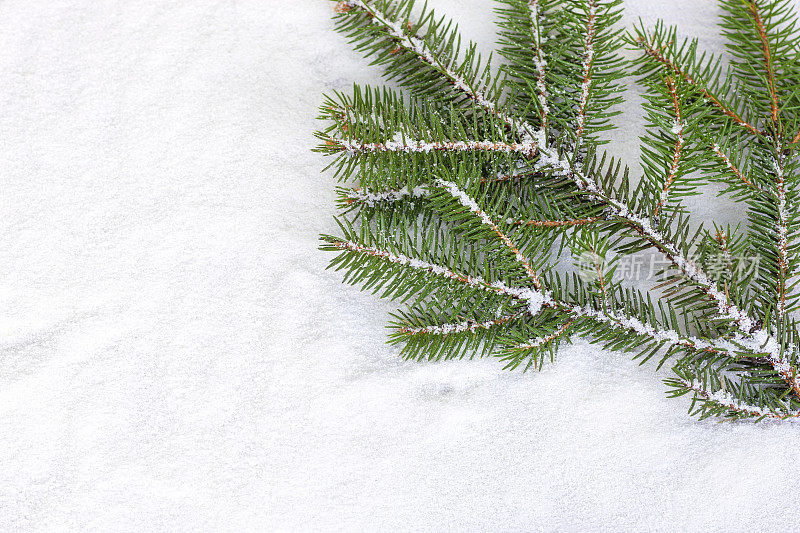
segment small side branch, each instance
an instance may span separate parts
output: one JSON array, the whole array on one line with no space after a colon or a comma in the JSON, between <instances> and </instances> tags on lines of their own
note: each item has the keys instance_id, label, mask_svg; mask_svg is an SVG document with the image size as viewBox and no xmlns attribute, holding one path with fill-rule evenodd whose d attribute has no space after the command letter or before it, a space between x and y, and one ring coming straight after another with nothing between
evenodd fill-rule
<instances>
[{"instance_id":1,"label":"small side branch","mask_svg":"<svg viewBox=\"0 0 800 533\"><path fill-rule=\"evenodd\" d=\"M597 3L596 0L589 0L589 6L586 27L586 36L584 45L583 68L583 75L578 105L578 111L576 137L579 141L585 130L587 115L587 110L592 78L592 65L594 60L595 50L594 40L595 36L595 23Z\"/></svg>"},{"instance_id":2,"label":"small side branch","mask_svg":"<svg viewBox=\"0 0 800 533\"><path fill-rule=\"evenodd\" d=\"M509 143L490 141L479 141L475 140L463 141L430 142L411 139L387 141L382 143L363 143L355 141L335 139L328 140L329 146L337 147L351 155L386 152L422 153L441 152L477 152L518 153L529 157L536 154L537 148L533 142Z\"/></svg>"},{"instance_id":3,"label":"small side branch","mask_svg":"<svg viewBox=\"0 0 800 533\"><path fill-rule=\"evenodd\" d=\"M768 37L756 0L750 0L749 7L754 19L755 25L761 41L767 75L768 88L771 96L771 111L772 121L776 123L778 120L778 103L775 88L775 76L770 47Z\"/></svg>"},{"instance_id":4,"label":"small side branch","mask_svg":"<svg viewBox=\"0 0 800 533\"><path fill-rule=\"evenodd\" d=\"M373 23L379 26L388 35L397 41L399 48L413 54L419 59L447 78L452 85L461 91L477 105L486 111L496 116L520 132L529 131L529 127L526 123L498 110L494 102L481 90L470 83L456 72L447 66L446 62L437 57L429 48L423 39L408 32L400 23L391 20L387 14L372 6L365 0L341 0L339 4L341 7L340 12L346 13L356 9L363 11L371 18Z\"/></svg>"},{"instance_id":5,"label":"small side branch","mask_svg":"<svg viewBox=\"0 0 800 533\"><path fill-rule=\"evenodd\" d=\"M554 332L552 334L532 339L524 343L511 348L511 350L523 350L534 349L548 344L563 335L570 327L575 322L570 320L561 326Z\"/></svg>"},{"instance_id":6,"label":"small side branch","mask_svg":"<svg viewBox=\"0 0 800 533\"><path fill-rule=\"evenodd\" d=\"M537 290L542 290L542 285L541 280L530 264L529 260L518 248L509 237L505 234L488 214L481 210L477 203L455 184L441 179L437 179L437 183L466 208L480 219L482 223L488 226L514 255L532 281Z\"/></svg>"},{"instance_id":7,"label":"small side branch","mask_svg":"<svg viewBox=\"0 0 800 533\"><path fill-rule=\"evenodd\" d=\"M635 318L622 315L610 309L599 311L587 305L583 307L579 306L573 306L568 310L574 318L587 318L597 322L609 325L617 329L623 329L649 338L656 342L663 343L668 346L680 346L698 352L707 352L720 354L735 358L734 353L736 349L735 345L722 341L710 341L690 336L683 336L671 329L661 329L645 323Z\"/></svg>"},{"instance_id":8,"label":"small side branch","mask_svg":"<svg viewBox=\"0 0 800 533\"><path fill-rule=\"evenodd\" d=\"M715 96L699 81L672 62L659 50L653 47L644 37L640 37L634 42L643 50L645 54L664 66L685 81L696 88L699 92L724 114L749 131L754 135L758 136L762 134L756 127L745 120L732 109L721 102L719 98Z\"/></svg>"},{"instance_id":9,"label":"small side branch","mask_svg":"<svg viewBox=\"0 0 800 533\"><path fill-rule=\"evenodd\" d=\"M331 241L330 245L339 250L352 252L382 260L386 262L401 265L419 271L425 272L441 278L455 281L485 291L507 296L526 305L527 312L534 316L538 314L543 307L554 304L550 296L539 291L526 287L510 287L501 281L490 283L482 278L457 272L443 266L373 247L350 241Z\"/></svg>"},{"instance_id":10,"label":"small side branch","mask_svg":"<svg viewBox=\"0 0 800 533\"><path fill-rule=\"evenodd\" d=\"M735 166L727 155L722 151L720 146L715 143L710 147L713 151L722 161L735 177L751 189L758 192L764 192L740 171L741 170Z\"/></svg>"},{"instance_id":11,"label":"small side branch","mask_svg":"<svg viewBox=\"0 0 800 533\"><path fill-rule=\"evenodd\" d=\"M534 59L537 79L536 84L538 98L540 105L540 116L542 123L542 127L547 127L547 120L549 111L548 100L548 95L546 81L546 70L547 62L545 58L542 43L540 25L540 11L539 0L532 0L529 6L531 13L532 30L535 49L535 55Z\"/></svg>"},{"instance_id":12,"label":"small side branch","mask_svg":"<svg viewBox=\"0 0 800 533\"><path fill-rule=\"evenodd\" d=\"M481 278L459 273L440 265L394 253L374 247L364 245L350 241L335 241L331 243L334 247L344 251L348 251L380 259L387 262L409 267L415 270L427 272L446 279L454 280L467 285L492 292L511 295L501 286L494 286Z\"/></svg>"},{"instance_id":13,"label":"small side branch","mask_svg":"<svg viewBox=\"0 0 800 533\"><path fill-rule=\"evenodd\" d=\"M777 207L777 228L779 260L778 299L777 305L778 319L780 325L786 317L787 281L789 274L788 239L788 218L784 166L777 161L773 161L776 174L776 188L778 204Z\"/></svg>"},{"instance_id":14,"label":"small side branch","mask_svg":"<svg viewBox=\"0 0 800 533\"><path fill-rule=\"evenodd\" d=\"M654 215L657 217L668 199L672 187L677 177L684 141L684 124L682 120L679 98L677 92L674 81L671 77L667 77L665 81L668 87L674 108L675 120L673 127L671 131L677 136L669 171L662 190L660 198L655 210Z\"/></svg>"},{"instance_id":15,"label":"small side branch","mask_svg":"<svg viewBox=\"0 0 800 533\"><path fill-rule=\"evenodd\" d=\"M526 312L503 316L492 320L481 322L477 322L473 320L468 320L460 322L450 323L433 326L420 327L416 328L404 327L399 328L398 332L404 335L413 336L426 334L433 335L445 336L467 332L474 333L479 330L488 330L502 325L527 315L527 310Z\"/></svg>"},{"instance_id":16,"label":"small side branch","mask_svg":"<svg viewBox=\"0 0 800 533\"><path fill-rule=\"evenodd\" d=\"M681 383L684 388L695 392L695 397L700 399L704 402L709 402L721 406L730 411L748 417L779 419L784 419L790 417L796 417L800 416L800 412L782 416L754 405L751 405L739 402L737 398L721 390L714 392L710 392L694 381L677 380Z\"/></svg>"},{"instance_id":17,"label":"small side branch","mask_svg":"<svg viewBox=\"0 0 800 533\"><path fill-rule=\"evenodd\" d=\"M519 220L509 219L507 222L512 225L534 227L549 228L564 227L588 225L606 219L602 216L597 216L595 217L560 220Z\"/></svg>"}]
</instances>

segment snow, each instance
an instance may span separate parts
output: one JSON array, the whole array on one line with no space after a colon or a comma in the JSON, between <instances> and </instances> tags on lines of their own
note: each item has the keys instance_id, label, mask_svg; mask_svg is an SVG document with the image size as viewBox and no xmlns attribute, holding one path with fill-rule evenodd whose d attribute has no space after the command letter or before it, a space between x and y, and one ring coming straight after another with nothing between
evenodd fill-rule
<instances>
[{"instance_id":1,"label":"snow","mask_svg":"<svg viewBox=\"0 0 800 533\"><path fill-rule=\"evenodd\" d=\"M402 140L388 140L382 143L362 143L351 140L340 140L336 141L351 157L363 153L385 152L428 153L432 151L453 151L458 152L482 150L509 153L519 153L529 155L534 155L537 146L531 142L511 143L496 142L492 140L444 142L430 142L406 138Z\"/></svg>"},{"instance_id":2,"label":"snow","mask_svg":"<svg viewBox=\"0 0 800 533\"><path fill-rule=\"evenodd\" d=\"M578 125L577 135L579 136L583 133L586 119L586 109L590 93L591 83L591 67L593 63L595 51L594 39L595 37L595 20L597 5L595 0L590 0L588 5L587 16L588 18L587 23L585 43L585 49L582 63L583 73L583 78L579 102L577 106L578 116Z\"/></svg>"},{"instance_id":3,"label":"snow","mask_svg":"<svg viewBox=\"0 0 800 533\"><path fill-rule=\"evenodd\" d=\"M363 190L353 190L348 192L347 199L353 202L360 202L370 207L374 207L376 205L384 202L389 203L399 201L406 197L413 198L422 198L428 195L430 191L426 185L420 185L410 189L406 186L396 190L391 190L377 193L367 192Z\"/></svg>"},{"instance_id":4,"label":"snow","mask_svg":"<svg viewBox=\"0 0 800 533\"><path fill-rule=\"evenodd\" d=\"M607 530L790 530L797 517L798 424L721 424L687 418L688 401L666 399L661 379L670 375L580 342L564 348L540 373L505 372L493 359L423 364L400 361L397 348L384 344L390 304L341 284L339 273L324 270L331 255L317 250L319 233L335 233L335 182L319 172L328 160L310 152L321 91L349 90L353 81L377 83L377 73L331 28L332 3L321 0L231 2L10 0L0 3L0 166L0 458L0 530ZM628 0L626 22L664 17L713 48L721 41L709 33L718 8L714 2ZM464 34L479 41L485 54L494 38L492 3L479 0L431 0L431 5L457 18ZM629 161L634 160L641 123L638 94L632 89L626 127L615 134L611 147Z\"/></svg>"}]
</instances>

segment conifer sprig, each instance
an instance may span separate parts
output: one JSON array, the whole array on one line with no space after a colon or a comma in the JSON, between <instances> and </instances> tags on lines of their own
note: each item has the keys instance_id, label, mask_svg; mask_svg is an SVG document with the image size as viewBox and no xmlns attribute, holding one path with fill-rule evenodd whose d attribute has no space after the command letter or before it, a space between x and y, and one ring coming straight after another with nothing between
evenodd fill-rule
<instances>
[{"instance_id":1,"label":"conifer sprig","mask_svg":"<svg viewBox=\"0 0 800 533\"><path fill-rule=\"evenodd\" d=\"M335 24L407 94L387 89L356 88L352 95L336 94L326 99L321 116L329 125L317 134L339 180L354 184L339 190L341 236L323 236L323 249L337 252L331 266L345 271L345 280L405 304L394 317L390 342L402 345L404 356L419 360L495 354L510 368L541 368L562 343L581 335L614 350L632 351L644 362L656 357L660 366L669 361L675 375L666 381L672 396L692 395L691 412L700 417L783 419L800 414L800 384L797 373L799 337L794 314L800 306L796 289L800 264L797 144L800 140L800 95L793 83L800 71L795 20L787 1L723 0L723 30L734 60L725 71L720 59L699 53L697 41L678 41L676 29L659 24L651 31L639 26L627 37L615 26L621 16L620 0L498 0L501 54L506 61L497 72L481 60L473 43L464 46L456 25L409 0L339 0ZM647 132L642 143L642 178L632 179L627 168L600 151L621 97L621 78L629 72L636 74L646 91ZM682 200L713 180L725 183L725 193L747 205L746 230L691 228L689 210ZM618 275L625 260L653 251L666 260L660 285L646 289ZM643 53L630 67L618 52L626 44ZM745 257L759 257L759 270L743 273ZM574 258L572 267L562 261L566 251Z\"/></svg>"}]
</instances>

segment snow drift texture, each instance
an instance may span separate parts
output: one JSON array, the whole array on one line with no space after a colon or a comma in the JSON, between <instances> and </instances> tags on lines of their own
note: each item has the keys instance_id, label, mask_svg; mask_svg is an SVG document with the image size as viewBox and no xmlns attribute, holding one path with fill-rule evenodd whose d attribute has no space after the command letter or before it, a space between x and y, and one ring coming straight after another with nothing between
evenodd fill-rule
<instances>
[{"instance_id":1,"label":"snow drift texture","mask_svg":"<svg viewBox=\"0 0 800 533\"><path fill-rule=\"evenodd\" d=\"M277 529L526 530L716 530L791 529L797 518L800 425L699 423L686 416L687 402L665 399L660 375L621 356L580 343L565 350L539 374L506 373L495 360L406 364L384 343L388 304L340 283L340 275L324 271L329 255L316 251L318 232L335 232L333 181L321 173L323 158L309 152L321 91L350 90L352 81L377 83L379 75L332 30L328 0L154 1L0 1L0 506L1 530L273 530ZM626 20L663 18L718 49L715 2L707 0L628 0ZM479 40L488 52L494 39L492 3L485 0L432 0L431 4L458 19L465 36ZM638 95L634 89L614 145L629 161L637 157ZM731 217L706 199L697 211Z\"/></svg>"}]
</instances>

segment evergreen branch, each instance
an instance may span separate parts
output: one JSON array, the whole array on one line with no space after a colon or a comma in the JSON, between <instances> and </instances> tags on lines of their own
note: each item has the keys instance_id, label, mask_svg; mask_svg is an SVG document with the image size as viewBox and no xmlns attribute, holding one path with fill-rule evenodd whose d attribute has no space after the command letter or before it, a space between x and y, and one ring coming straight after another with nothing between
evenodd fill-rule
<instances>
[{"instance_id":1,"label":"evergreen branch","mask_svg":"<svg viewBox=\"0 0 800 533\"><path fill-rule=\"evenodd\" d=\"M477 322L473 320L466 320L460 322L421 327L402 327L398 329L398 333L406 336L425 335L433 335L444 336L468 332L474 333L478 330L486 330L501 326L507 323L520 318L528 314L527 310L523 312L504 316L494 319L482 322Z\"/></svg>"},{"instance_id":2,"label":"evergreen branch","mask_svg":"<svg viewBox=\"0 0 800 533\"><path fill-rule=\"evenodd\" d=\"M507 235L503 233L495 221L479 207L477 203L465 192L458 188L457 184L441 179L437 179L436 183L441 186L455 199L477 217L487 226L492 230L503 243L514 255L516 259L523 267L535 286L538 290L542 290L542 285L538 275L531 266L530 261L519 249Z\"/></svg>"},{"instance_id":3,"label":"evergreen branch","mask_svg":"<svg viewBox=\"0 0 800 533\"><path fill-rule=\"evenodd\" d=\"M423 198L429 194L429 190L424 184L410 189L406 186L399 189L390 190L379 192L372 192L359 188L348 190L342 195L342 200L345 205L360 204L372 207L379 203L386 202L397 202L407 198Z\"/></svg>"},{"instance_id":4,"label":"evergreen branch","mask_svg":"<svg viewBox=\"0 0 800 533\"><path fill-rule=\"evenodd\" d=\"M330 239L329 245L338 250L347 251L367 256L415 270L428 273L443 279L454 281L484 291L509 297L526 305L525 313L535 317L545 307L561 310L576 318L582 318L605 324L641 335L661 344L680 346L696 351L723 354L733 357L738 349L736 345L721 341L708 341L694 337L681 335L675 330L654 327L635 318L621 315L609 309L602 311L597 310L588 305L582 306L574 305L554 299L542 291L525 288L510 287L499 281L490 283L479 277L457 272L444 266L350 241Z\"/></svg>"},{"instance_id":5,"label":"evergreen branch","mask_svg":"<svg viewBox=\"0 0 800 533\"><path fill-rule=\"evenodd\" d=\"M387 262L401 265L415 270L424 271L446 279L453 280L483 290L513 297L519 299L523 298L522 294L512 290L501 283L491 284L481 278L456 272L444 266L394 253L374 247L363 245L350 241L331 240L330 245L339 250L344 250L376 258Z\"/></svg>"},{"instance_id":6,"label":"evergreen branch","mask_svg":"<svg viewBox=\"0 0 800 533\"><path fill-rule=\"evenodd\" d=\"M328 144L350 155L385 152L426 153L435 152L478 152L517 153L529 156L535 155L536 147L534 143L526 141L515 143L496 142L488 140L478 141L474 140L460 141L431 142L412 139L407 139L399 141L386 141L382 143L363 143L349 140L331 139Z\"/></svg>"},{"instance_id":7,"label":"evergreen branch","mask_svg":"<svg viewBox=\"0 0 800 533\"><path fill-rule=\"evenodd\" d=\"M341 203L346 206L359 205L371 207L381 204L388 204L409 199L420 199L429 196L431 191L428 185L418 185L414 187L403 186L399 188L379 191L372 191L359 187L349 189L343 188L339 189ZM499 174L493 177L481 177L480 184L494 184L524 179L536 175L536 172L517 172L519 173Z\"/></svg>"},{"instance_id":8,"label":"evergreen branch","mask_svg":"<svg viewBox=\"0 0 800 533\"><path fill-rule=\"evenodd\" d=\"M340 0L340 5L351 8L340 12L347 13L359 10L367 14L375 25L381 28L385 34L397 41L398 47L412 54L424 63L447 79L454 88L462 92L479 107L492 114L497 116L516 131L524 131L525 124L497 108L494 101L474 83L467 79L458 72L448 66L448 62L436 55L426 43L424 39L412 33L390 17L388 13L371 4L366 0Z\"/></svg>"},{"instance_id":9,"label":"evergreen branch","mask_svg":"<svg viewBox=\"0 0 800 533\"><path fill-rule=\"evenodd\" d=\"M546 71L546 67L547 63L544 54L541 35L540 10L539 0L531 0L529 5L532 27L534 50L535 57L534 60L536 72L536 89L538 93L539 109L542 127L547 128L547 116L549 112L548 99L548 94L546 80L547 76Z\"/></svg>"},{"instance_id":10,"label":"evergreen branch","mask_svg":"<svg viewBox=\"0 0 800 533\"><path fill-rule=\"evenodd\" d=\"M596 216L594 217L573 219L561 220L517 220L509 219L509 223L517 226L540 227L544 228L565 227L588 225L605 219L605 216Z\"/></svg>"},{"instance_id":11,"label":"evergreen branch","mask_svg":"<svg viewBox=\"0 0 800 533\"><path fill-rule=\"evenodd\" d=\"M735 359L738 348L734 345L725 341L709 341L697 337L685 336L670 328L659 328L643 322L635 318L622 315L610 309L599 311L587 305L585 306L573 306L567 309L574 318L585 318L598 323L603 324L648 338L662 346L677 346L698 352L721 354Z\"/></svg>"},{"instance_id":12,"label":"evergreen branch","mask_svg":"<svg viewBox=\"0 0 800 533\"><path fill-rule=\"evenodd\" d=\"M773 159L776 174L777 210L777 226L779 261L778 284L778 292L777 319L779 324L783 324L786 317L787 281L789 275L788 230L788 218L786 206L787 202L786 193L786 186L784 173L785 169L783 165Z\"/></svg>"},{"instance_id":13,"label":"evergreen branch","mask_svg":"<svg viewBox=\"0 0 800 533\"><path fill-rule=\"evenodd\" d=\"M722 151L720 146L715 142L711 147L713 151L733 174L737 179L749 188L762 194L764 191L743 174L741 170L735 166L727 155Z\"/></svg>"},{"instance_id":14,"label":"evergreen branch","mask_svg":"<svg viewBox=\"0 0 800 533\"><path fill-rule=\"evenodd\" d=\"M356 242L336 240L331 238L328 243L334 249L351 252L371 257L385 262L400 265L418 271L429 273L441 278L458 282L465 285L488 292L506 296L525 304L529 313L534 317L546 305L551 301L549 296L533 289L527 288L510 287L501 281L489 282L479 277L457 272L441 265L395 253L375 247L360 244Z\"/></svg>"},{"instance_id":15,"label":"evergreen branch","mask_svg":"<svg viewBox=\"0 0 800 533\"><path fill-rule=\"evenodd\" d=\"M772 57L768 37L760 13L756 0L744 0L753 15L753 19L761 42L766 68L768 87L771 99L771 116L774 123L778 121L778 104L777 95L775 89L775 74L772 62Z\"/></svg>"},{"instance_id":16,"label":"evergreen branch","mask_svg":"<svg viewBox=\"0 0 800 533\"><path fill-rule=\"evenodd\" d=\"M668 87L673 103L675 115L675 122L672 131L676 136L676 141L670 168L666 179L657 205L654 212L654 216L657 217L668 199L671 188L677 176L678 168L684 143L684 124L681 115L680 105L674 81L670 76L664 80Z\"/></svg>"},{"instance_id":17,"label":"evergreen branch","mask_svg":"<svg viewBox=\"0 0 800 533\"><path fill-rule=\"evenodd\" d=\"M645 108L649 125L642 149L643 180L630 182L627 167L619 180L620 162L598 155L599 133L608 128L624 71L620 55L619 0L501 0L501 52L510 62L495 80L487 66L481 73L474 43L461 56L458 30L423 7L416 23L411 21L415 0L341 0L336 24L394 80L413 91L411 101L385 88L327 100L321 117L334 123L318 134L340 180L358 178L358 190L339 189L340 207L359 221L339 220L344 237L323 237L323 249L341 252L331 262L349 282L412 305L398 316L390 342L402 342L405 357L431 359L493 353L498 342L509 368L542 363L547 352L552 359L561 339L581 334L611 349L634 352L644 362L661 352L661 362L677 357L672 395L693 394L692 414L756 419L795 416L800 405L800 380L796 370L800 331L791 313L797 310L798 222L793 215L798 201L796 152L786 133L797 130L800 99L796 24L786 0L723 0L723 28L733 60L725 77L722 58L697 54L697 40L676 45L677 33L659 23L652 35L642 28L630 41L643 51L635 73L647 87ZM704 179L724 181L735 200L748 202L748 232L690 230L688 214L676 198L693 194ZM655 249L669 261L656 308L650 294L627 289L614 276L620 256ZM567 245L574 258L589 253L592 260L575 265L591 277L558 275L555 264ZM766 260L764 270L740 273L753 251ZM742 145L739 155L726 147Z\"/></svg>"},{"instance_id":18,"label":"evergreen branch","mask_svg":"<svg viewBox=\"0 0 800 533\"><path fill-rule=\"evenodd\" d=\"M657 63L663 66L669 71L673 73L692 86L715 107L738 124L749 131L754 135L759 136L763 133L756 127L745 120L733 109L722 102L721 98L713 94L709 88L698 79L691 75L668 58L658 49L648 42L644 35L638 35L632 42L644 51L645 56L650 58Z\"/></svg>"},{"instance_id":19,"label":"evergreen branch","mask_svg":"<svg viewBox=\"0 0 800 533\"><path fill-rule=\"evenodd\" d=\"M629 226L657 249L691 281L697 285L706 295L713 299L720 315L730 319L739 326L743 333L748 334L755 329L755 325L750 317L730 300L724 293L718 290L715 283L696 265L685 257L676 245L668 240L661 232L651 226L649 221L631 212L626 205L604 193L596 181L576 168L569 159L559 156L557 151L547 145L544 132L540 131L536 137L540 156L539 165L551 167L574 179L579 188L606 206L610 214Z\"/></svg>"},{"instance_id":20,"label":"evergreen branch","mask_svg":"<svg viewBox=\"0 0 800 533\"><path fill-rule=\"evenodd\" d=\"M577 143L579 143L584 131L586 120L586 110L589 97L592 78L592 65L594 60L595 50L594 46L595 30L595 21L597 6L596 0L588 0L588 10L586 24L586 34L584 48L582 80L578 106L577 127L576 135Z\"/></svg>"},{"instance_id":21,"label":"evergreen branch","mask_svg":"<svg viewBox=\"0 0 800 533\"><path fill-rule=\"evenodd\" d=\"M695 402L702 403L698 411L709 414L724 414L727 418L740 419L738 418L779 419L794 418L800 416L800 412L789 411L783 415L761 407L744 403L734 396L722 390L711 392L695 381L687 381L680 379L675 379L667 382L685 393L692 390L695 394L691 409L695 409ZM673 396L681 395L673 392Z\"/></svg>"},{"instance_id":22,"label":"evergreen branch","mask_svg":"<svg viewBox=\"0 0 800 533\"><path fill-rule=\"evenodd\" d=\"M559 327L554 333L529 340L526 343L508 348L509 351L520 350L528 350L541 347L550 343L563 335L572 325L574 321L568 321Z\"/></svg>"}]
</instances>

